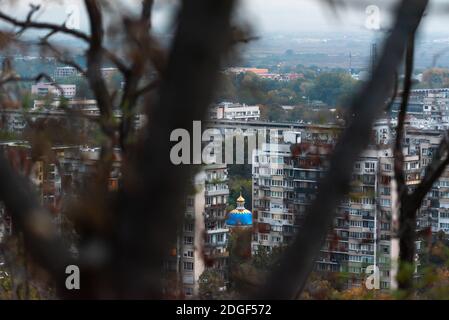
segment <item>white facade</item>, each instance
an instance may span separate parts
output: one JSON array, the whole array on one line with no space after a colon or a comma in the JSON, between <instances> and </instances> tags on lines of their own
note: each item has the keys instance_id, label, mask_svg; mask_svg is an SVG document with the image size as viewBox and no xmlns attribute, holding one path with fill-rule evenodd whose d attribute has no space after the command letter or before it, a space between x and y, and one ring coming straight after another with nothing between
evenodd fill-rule
<instances>
[{"instance_id":1,"label":"white facade","mask_svg":"<svg viewBox=\"0 0 449 320\"><path fill-rule=\"evenodd\" d=\"M251 106L227 102L223 102L214 108L211 113L211 118L214 119L239 120L243 121L256 120L260 120L260 110L259 106Z\"/></svg>"},{"instance_id":2,"label":"white facade","mask_svg":"<svg viewBox=\"0 0 449 320\"><path fill-rule=\"evenodd\" d=\"M67 67L57 67L54 74L55 77L70 77L75 76L77 75L77 71L74 67L70 67L66 66Z\"/></svg>"},{"instance_id":3,"label":"white facade","mask_svg":"<svg viewBox=\"0 0 449 320\"><path fill-rule=\"evenodd\" d=\"M58 97L62 94L65 98L70 99L74 98L76 95L76 89L77 89L76 85L69 85L63 84L59 85L55 85L51 83L39 83L32 85L31 92L31 93L35 95L42 96L52 95Z\"/></svg>"}]
</instances>

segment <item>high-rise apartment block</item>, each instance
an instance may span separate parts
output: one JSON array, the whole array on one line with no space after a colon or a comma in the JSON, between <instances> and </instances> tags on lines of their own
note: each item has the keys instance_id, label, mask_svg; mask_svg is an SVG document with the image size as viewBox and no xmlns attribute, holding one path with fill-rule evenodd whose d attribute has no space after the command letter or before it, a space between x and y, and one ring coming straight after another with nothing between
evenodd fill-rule
<instances>
[{"instance_id":1,"label":"high-rise apartment block","mask_svg":"<svg viewBox=\"0 0 449 320\"><path fill-rule=\"evenodd\" d=\"M187 199L184 221L176 246L167 259L165 266L167 273L167 292L177 291L176 294L186 298L198 297L199 290L199 280L202 273L207 269L211 268L220 272L225 281L227 277L227 266L229 254L227 248L229 230L225 223L229 195L227 165L210 164L204 167L196 176L193 183L194 189ZM177 290L173 290L176 286Z\"/></svg>"},{"instance_id":2,"label":"high-rise apartment block","mask_svg":"<svg viewBox=\"0 0 449 320\"><path fill-rule=\"evenodd\" d=\"M361 286L366 276L366 267L371 266L378 267L380 272L380 286L384 289L390 288L393 279L391 274L392 198L394 174L393 169L394 158L390 146L392 131L386 121L378 121L374 127L371 144L360 156L353 169L350 191L337 208L332 231L328 234L327 239L316 262L316 270L324 272L344 272L349 275L346 280L346 287ZM296 232L300 232L304 215L316 195L320 179L326 174L329 156L335 144L338 135L336 131L310 127L298 133L298 142L293 148L291 143L280 143L273 146L268 144L253 153L253 199L255 224L251 251L256 252L261 245L269 248L289 244ZM421 181L425 167L429 164L442 136L442 131L418 129L408 126L404 141L404 167L407 187L411 190ZM448 231L448 197L449 175L446 171L425 199L418 214L417 229L430 228L433 232ZM418 250L421 244L417 241Z\"/></svg>"}]
</instances>

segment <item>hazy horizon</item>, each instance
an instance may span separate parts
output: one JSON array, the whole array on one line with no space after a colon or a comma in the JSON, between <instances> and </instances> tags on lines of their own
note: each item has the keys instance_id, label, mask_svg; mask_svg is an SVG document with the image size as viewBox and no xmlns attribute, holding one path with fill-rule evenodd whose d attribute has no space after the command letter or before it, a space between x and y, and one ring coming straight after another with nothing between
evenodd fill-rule
<instances>
[{"instance_id":1,"label":"hazy horizon","mask_svg":"<svg viewBox=\"0 0 449 320\"><path fill-rule=\"evenodd\" d=\"M237 10L237 15L241 21L252 26L257 34L317 32L346 33L365 33L369 34L373 32L365 28L365 23L367 16L365 10L368 5L377 5L380 10L380 24L382 28L389 28L391 21L391 11L397 1L374 0L370 1L347 1L348 5L344 8L340 6L334 11L325 0L241 0ZM37 16L38 20L44 20L62 23L75 5L78 9L80 14L80 29L88 31L87 17L81 0L60 0L56 1L46 0L20 0L11 5L6 1L0 1L5 9L1 9L17 17L24 18L28 11L28 3L41 4L43 8L41 13ZM449 7L441 7L445 4L443 0L432 0L427 15L424 19L421 30L427 33L449 34L444 23L445 14ZM154 27L159 32L166 32L170 30L172 18L178 0L156 0L153 12ZM138 12L140 0L119 0L108 4L113 6L120 7L121 11Z\"/></svg>"},{"instance_id":2,"label":"hazy horizon","mask_svg":"<svg viewBox=\"0 0 449 320\"><path fill-rule=\"evenodd\" d=\"M324 0L242 0L237 8L237 14L236 23L250 26L254 35L259 36L260 40L252 43L244 48L243 53L248 54L256 52L279 53L289 49L308 53L313 52L347 55L351 52L355 56L359 55L368 56L370 43L382 38L391 25L391 13L397 1L378 0L374 1L347 1L348 5L344 8L340 6L335 10ZM421 67L429 66L433 56L445 51L449 44L449 33L444 24L445 13L449 11L449 5L444 6L444 0L433 0L424 19L418 35L417 58L417 65ZM87 18L82 0L61 0L57 1L45 0L22 0L9 5L4 1L0 1L3 5L3 11L23 20L28 12L28 3L42 3L42 10L36 16L37 20L62 23L74 7L79 13L79 25L81 30L88 32ZM159 35L169 35L173 30L172 20L177 11L178 0L156 0L153 12L153 24L155 32ZM112 11L121 13L126 12L130 15L139 13L140 7L140 0L107 2L111 6L116 8ZM365 11L368 5L377 5L380 10L380 31L370 30L364 26L368 17ZM74 46L82 48L82 43L71 37L60 35L53 37L53 41L73 41ZM442 57L441 62L445 66L449 66L449 59ZM28 33L33 38L37 33ZM3 29L7 26L2 24Z\"/></svg>"}]
</instances>

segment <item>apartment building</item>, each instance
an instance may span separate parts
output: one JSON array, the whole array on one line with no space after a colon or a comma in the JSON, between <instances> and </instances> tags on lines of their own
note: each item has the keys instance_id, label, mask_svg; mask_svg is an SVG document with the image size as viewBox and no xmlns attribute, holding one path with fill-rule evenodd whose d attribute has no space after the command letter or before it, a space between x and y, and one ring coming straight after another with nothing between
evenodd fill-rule
<instances>
[{"instance_id":1,"label":"apartment building","mask_svg":"<svg viewBox=\"0 0 449 320\"><path fill-rule=\"evenodd\" d=\"M259 106L249 106L245 104L234 103L228 102L223 102L218 105L212 108L209 115L211 119L221 119L232 120L249 121L253 120L254 121L259 120L261 115Z\"/></svg>"},{"instance_id":2,"label":"apartment building","mask_svg":"<svg viewBox=\"0 0 449 320\"><path fill-rule=\"evenodd\" d=\"M407 113L408 117L411 118L414 123L413 125L424 130L430 129L439 130L447 130L449 127L449 88L436 88L434 89L418 89L412 90L409 101ZM396 117L401 102L400 98L397 98L392 108L392 113L393 117Z\"/></svg>"},{"instance_id":3,"label":"apartment building","mask_svg":"<svg viewBox=\"0 0 449 320\"><path fill-rule=\"evenodd\" d=\"M264 246L268 249L274 246L288 244L299 229L306 208L315 195L318 179L323 176L325 169L324 157L330 152L332 144L324 141L335 139L336 131L329 129L311 129L309 131L285 132L274 139L272 137L269 143L263 145L261 149L257 150L253 153L253 215L255 223L252 247L252 251L256 252L259 246ZM294 153L306 152L309 156L305 159L293 156L290 148L292 143L297 143L298 149ZM316 145L310 142L316 139Z\"/></svg>"},{"instance_id":4,"label":"apartment building","mask_svg":"<svg viewBox=\"0 0 449 320\"><path fill-rule=\"evenodd\" d=\"M228 252L227 247L229 231L225 223L229 192L227 170L226 165L211 164L204 167L201 172L197 174L194 180L194 193L187 197L186 208L183 226L177 241L165 264L166 276L166 291L168 296L183 297L189 299L197 298L199 291L199 278L204 271L211 268L220 271L224 279L227 279Z\"/></svg>"},{"instance_id":5,"label":"apartment building","mask_svg":"<svg viewBox=\"0 0 449 320\"><path fill-rule=\"evenodd\" d=\"M4 109L0 110L1 115L0 128L7 132L18 134L23 133L32 123L36 123L40 121L46 121L50 119L54 120L70 129L76 135L79 129L88 136L93 138L94 132L98 130L98 126L97 122L92 120L100 116L100 112L98 108L96 100L81 100L76 99L65 102L65 106L68 110L75 111L68 117L68 112L61 107L61 100L55 100L50 101L42 100L34 100L33 108L25 111L16 109ZM146 125L147 121L146 116L142 114L137 114L133 116L132 130L138 131ZM114 117L119 122L122 116L122 112L118 110L112 112Z\"/></svg>"},{"instance_id":6,"label":"apartment building","mask_svg":"<svg viewBox=\"0 0 449 320\"><path fill-rule=\"evenodd\" d=\"M73 77L78 75L78 70L73 67L67 66L63 66L65 67L57 67L54 72L54 77L57 78ZM107 79L111 79L118 71L118 69L113 67L104 67L100 69L102 76Z\"/></svg>"},{"instance_id":7,"label":"apartment building","mask_svg":"<svg viewBox=\"0 0 449 320\"><path fill-rule=\"evenodd\" d=\"M21 166L16 166L15 169L19 171L30 179L34 186L41 205L53 215L53 221L59 232L62 230L64 219L64 203L67 198L75 198L79 196L79 192L85 190L85 186L96 176L96 164L99 158L100 152L100 148L90 148L81 146L62 146L52 147L52 155L43 155L36 159L32 159L31 155L32 149L27 142L19 142L0 143L0 152L4 152L7 158L15 160L20 159ZM113 153L113 158L112 167L108 181L109 190L116 190L119 186L121 182L121 154L116 148ZM12 233L14 226L14 222L8 214L4 207L3 202L0 205L0 238Z\"/></svg>"},{"instance_id":8,"label":"apartment building","mask_svg":"<svg viewBox=\"0 0 449 320\"><path fill-rule=\"evenodd\" d=\"M391 140L391 130L385 121L379 121L373 129L372 143L360 156L354 165L350 191L337 208L334 223L334 228L329 234L316 262L316 270L324 272L343 272L348 275L346 279L346 287L361 286L366 276L366 268L371 265L379 268L381 289L389 289L393 280L391 270L392 206L393 170L394 158L389 144ZM253 200L255 225L252 246L253 253L257 252L260 245L269 249L275 246L287 245L292 239L295 233L300 231L305 212L315 198L320 179L326 174L329 156L336 142L335 131L309 127L303 130L297 135L295 148L290 152L291 144L284 139L289 136L284 132L283 136L284 140L271 147L268 143L261 149L255 151L253 159ZM429 164L442 136L441 131L419 129L407 126L404 142L404 168L407 187L412 190L420 183L424 168ZM431 228L432 232L447 231L449 199L449 171L447 170L436 184L424 201L418 215L417 229ZM417 241L418 253L421 241Z\"/></svg>"},{"instance_id":9,"label":"apartment building","mask_svg":"<svg viewBox=\"0 0 449 320\"><path fill-rule=\"evenodd\" d=\"M205 268L205 263L202 257L202 251L204 247L204 238L203 234L205 229L204 213L205 203L205 185L206 181L205 172L203 171L196 176L194 185L196 193L188 196L186 206L185 218L183 226L182 235L179 241L179 252L178 256L179 260L179 266L177 266L182 289L181 295L189 299L197 296L199 287L198 281Z\"/></svg>"},{"instance_id":10,"label":"apartment building","mask_svg":"<svg viewBox=\"0 0 449 320\"><path fill-rule=\"evenodd\" d=\"M312 130L308 132L302 132L300 140L292 155L289 144L278 145L278 150L273 152L266 149L257 151L253 161L254 215L257 222L253 239L252 249L255 253L261 244L270 250L273 246L288 245L296 232L300 231L307 208L316 197L319 181L326 173L328 165L328 158L333 148L336 136L331 132L321 132L317 130ZM365 153L355 165L352 190L337 209L333 231L329 234L316 262L316 269L323 272L349 272L347 287L360 285L366 266L375 264L376 260L377 219L378 215L376 203L377 186L378 182L377 173L380 167L378 151ZM389 205L388 201L381 200L382 204Z\"/></svg>"},{"instance_id":11,"label":"apartment building","mask_svg":"<svg viewBox=\"0 0 449 320\"><path fill-rule=\"evenodd\" d=\"M205 205L204 214L206 234L204 253L206 264L206 268L212 268L220 271L225 280L227 278L227 268L229 253L227 249L229 230L226 225L225 221L227 212L226 211L229 204L228 174L226 165L212 164L206 167L205 196Z\"/></svg>"}]
</instances>

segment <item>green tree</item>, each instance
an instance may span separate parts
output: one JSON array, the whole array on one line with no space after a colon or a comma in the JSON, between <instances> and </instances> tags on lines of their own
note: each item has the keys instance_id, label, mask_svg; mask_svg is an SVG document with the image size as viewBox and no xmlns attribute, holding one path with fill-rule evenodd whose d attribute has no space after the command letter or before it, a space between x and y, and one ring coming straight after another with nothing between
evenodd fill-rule
<instances>
[{"instance_id":1,"label":"green tree","mask_svg":"<svg viewBox=\"0 0 449 320\"><path fill-rule=\"evenodd\" d=\"M247 209L251 210L252 204L252 180L239 177L231 177L229 183L230 190L229 201L229 207L235 208L236 204L236 200L239 196L241 191L243 197L245 198L245 205Z\"/></svg>"},{"instance_id":2,"label":"green tree","mask_svg":"<svg viewBox=\"0 0 449 320\"><path fill-rule=\"evenodd\" d=\"M336 106L343 101L342 100L350 95L354 92L357 82L348 74L340 72L332 72L328 73L323 73L319 75L310 90L309 95L311 99L323 101L325 103L330 106Z\"/></svg>"},{"instance_id":3,"label":"green tree","mask_svg":"<svg viewBox=\"0 0 449 320\"><path fill-rule=\"evenodd\" d=\"M211 300L223 299L226 287L225 282L223 276L220 272L215 269L207 269L199 276L199 295L200 299Z\"/></svg>"}]
</instances>

